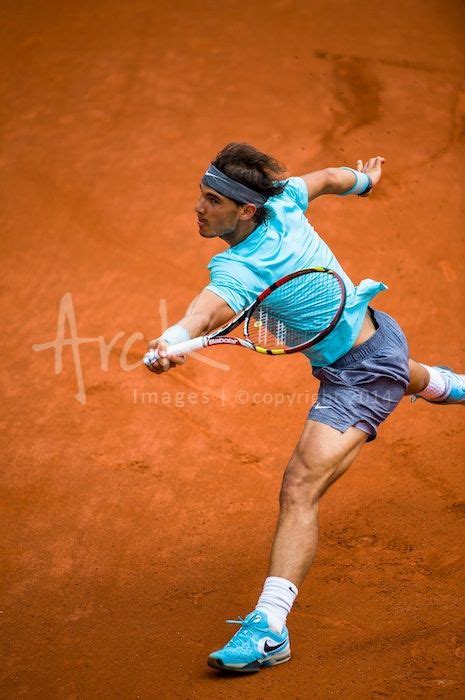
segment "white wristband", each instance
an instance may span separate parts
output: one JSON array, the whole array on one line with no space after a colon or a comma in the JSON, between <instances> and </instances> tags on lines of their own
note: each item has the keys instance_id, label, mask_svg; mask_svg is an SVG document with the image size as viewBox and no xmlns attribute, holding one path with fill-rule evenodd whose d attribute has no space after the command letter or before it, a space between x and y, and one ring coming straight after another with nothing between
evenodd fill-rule
<instances>
[{"instance_id":1,"label":"white wristband","mask_svg":"<svg viewBox=\"0 0 465 700\"><path fill-rule=\"evenodd\" d=\"M339 196L344 196L352 194L357 195L361 195L367 192L373 187L371 179L367 174L345 166L342 166L341 170L342 169L348 170L354 174L356 179L355 184L350 188L346 191L340 194Z\"/></svg>"},{"instance_id":2,"label":"white wristband","mask_svg":"<svg viewBox=\"0 0 465 700\"><path fill-rule=\"evenodd\" d=\"M164 331L160 339L169 345L186 341L190 339L190 333L182 326L177 324L170 327Z\"/></svg>"}]
</instances>

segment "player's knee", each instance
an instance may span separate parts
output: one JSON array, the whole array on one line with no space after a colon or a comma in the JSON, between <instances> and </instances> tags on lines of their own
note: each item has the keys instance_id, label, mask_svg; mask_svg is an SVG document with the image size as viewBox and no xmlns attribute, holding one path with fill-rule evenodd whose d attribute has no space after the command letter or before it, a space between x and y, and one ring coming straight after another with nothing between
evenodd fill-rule
<instances>
[{"instance_id":1,"label":"player's knee","mask_svg":"<svg viewBox=\"0 0 465 700\"><path fill-rule=\"evenodd\" d=\"M329 460L318 459L302 454L296 450L285 472L280 493L280 505L282 509L289 509L295 507L310 507L316 504L331 482L336 468L335 464Z\"/></svg>"}]
</instances>

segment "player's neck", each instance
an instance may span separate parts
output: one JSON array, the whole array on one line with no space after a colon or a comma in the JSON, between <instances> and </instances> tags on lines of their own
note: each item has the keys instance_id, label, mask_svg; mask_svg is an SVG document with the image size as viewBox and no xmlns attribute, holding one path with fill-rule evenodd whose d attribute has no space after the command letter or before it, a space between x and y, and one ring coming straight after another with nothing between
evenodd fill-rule
<instances>
[{"instance_id":1,"label":"player's neck","mask_svg":"<svg viewBox=\"0 0 465 700\"><path fill-rule=\"evenodd\" d=\"M237 226L235 230L231 233L223 235L219 237L230 247L233 247L247 238L258 226L255 222L251 221L239 221Z\"/></svg>"}]
</instances>

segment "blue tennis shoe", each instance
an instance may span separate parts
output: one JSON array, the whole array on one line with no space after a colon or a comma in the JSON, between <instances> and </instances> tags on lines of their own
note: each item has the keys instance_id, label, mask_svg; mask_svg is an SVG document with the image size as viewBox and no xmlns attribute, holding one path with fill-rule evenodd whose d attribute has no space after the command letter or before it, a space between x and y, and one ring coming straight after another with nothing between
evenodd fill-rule
<instances>
[{"instance_id":1,"label":"blue tennis shoe","mask_svg":"<svg viewBox=\"0 0 465 700\"><path fill-rule=\"evenodd\" d=\"M263 667L267 667L286 662L290 659L290 647L288 630L285 626L280 634L270 628L266 613L260 610L256 610L247 615L245 619L240 617L236 620L226 620L231 624L239 624L240 628L223 648L212 653L208 659L208 666L224 671L231 671L245 673L252 673L257 672Z\"/></svg>"},{"instance_id":2,"label":"blue tennis shoe","mask_svg":"<svg viewBox=\"0 0 465 700\"><path fill-rule=\"evenodd\" d=\"M438 399L424 399L432 403L439 404L465 404L465 375L454 372L451 368L444 366L436 366L435 368L444 378L446 385L446 391L444 395ZM414 398L424 398L416 394Z\"/></svg>"}]
</instances>

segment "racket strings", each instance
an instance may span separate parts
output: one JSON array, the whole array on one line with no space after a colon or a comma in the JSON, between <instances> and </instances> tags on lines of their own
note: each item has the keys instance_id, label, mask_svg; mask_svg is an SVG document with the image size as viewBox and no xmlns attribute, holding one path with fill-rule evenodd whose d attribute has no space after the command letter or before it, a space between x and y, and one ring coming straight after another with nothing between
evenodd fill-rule
<instances>
[{"instance_id":1,"label":"racket strings","mask_svg":"<svg viewBox=\"0 0 465 700\"><path fill-rule=\"evenodd\" d=\"M253 311L247 325L247 336L255 345L269 349L289 349L310 341L329 327L340 309L342 294L340 284L336 277L326 272L312 272L292 278L271 292Z\"/></svg>"}]
</instances>

